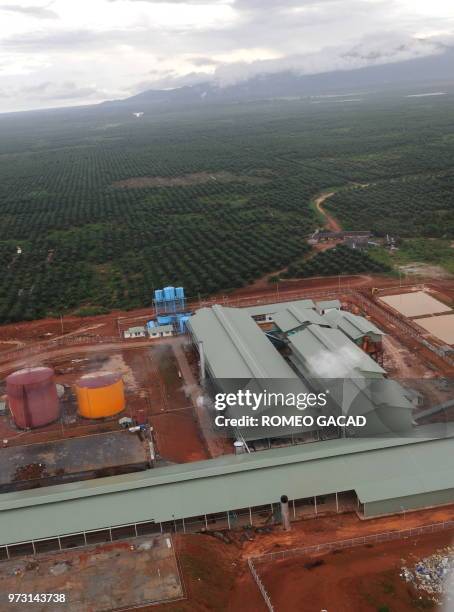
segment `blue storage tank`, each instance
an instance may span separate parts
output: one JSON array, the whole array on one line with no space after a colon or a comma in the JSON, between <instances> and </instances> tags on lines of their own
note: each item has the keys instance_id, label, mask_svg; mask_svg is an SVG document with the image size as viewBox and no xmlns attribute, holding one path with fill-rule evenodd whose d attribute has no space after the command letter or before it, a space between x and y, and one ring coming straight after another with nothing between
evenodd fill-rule
<instances>
[{"instance_id":1,"label":"blue storage tank","mask_svg":"<svg viewBox=\"0 0 454 612\"><path fill-rule=\"evenodd\" d=\"M154 320L149 320L151 321L147 322L147 328L152 328L156 326L154 325L156 325Z\"/></svg>"},{"instance_id":2,"label":"blue storage tank","mask_svg":"<svg viewBox=\"0 0 454 612\"><path fill-rule=\"evenodd\" d=\"M166 301L171 301L175 300L175 289L173 286L169 286L169 287L164 288L164 296Z\"/></svg>"},{"instance_id":3,"label":"blue storage tank","mask_svg":"<svg viewBox=\"0 0 454 612\"><path fill-rule=\"evenodd\" d=\"M172 323L172 316L164 315L158 315L157 319L158 325L167 325Z\"/></svg>"},{"instance_id":4,"label":"blue storage tank","mask_svg":"<svg viewBox=\"0 0 454 612\"><path fill-rule=\"evenodd\" d=\"M186 326L187 322L190 318L191 315L184 315L180 316L178 321L179 327L179 331L180 333L184 333L186 330Z\"/></svg>"},{"instance_id":5,"label":"blue storage tank","mask_svg":"<svg viewBox=\"0 0 454 612\"><path fill-rule=\"evenodd\" d=\"M182 287L177 287L175 290L176 294L176 298L179 299L184 299L185 295L184 294L184 288Z\"/></svg>"},{"instance_id":6,"label":"blue storage tank","mask_svg":"<svg viewBox=\"0 0 454 612\"><path fill-rule=\"evenodd\" d=\"M155 302L162 302L164 298L163 295L163 291L161 290L156 290L155 293Z\"/></svg>"}]
</instances>

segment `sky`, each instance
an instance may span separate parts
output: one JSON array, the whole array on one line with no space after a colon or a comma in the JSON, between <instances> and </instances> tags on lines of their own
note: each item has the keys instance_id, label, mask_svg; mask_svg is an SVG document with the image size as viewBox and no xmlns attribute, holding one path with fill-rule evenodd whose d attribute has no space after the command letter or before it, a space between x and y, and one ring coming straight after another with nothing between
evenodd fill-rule
<instances>
[{"instance_id":1,"label":"sky","mask_svg":"<svg viewBox=\"0 0 454 612\"><path fill-rule=\"evenodd\" d=\"M0 0L0 112L89 104L109 99L125 98L148 89L170 88L210 81L223 86L260 74L290 69L301 74L347 69L441 53L447 46L454 46L454 2L450 0L209 0L8 0L4 3Z\"/></svg>"}]
</instances>

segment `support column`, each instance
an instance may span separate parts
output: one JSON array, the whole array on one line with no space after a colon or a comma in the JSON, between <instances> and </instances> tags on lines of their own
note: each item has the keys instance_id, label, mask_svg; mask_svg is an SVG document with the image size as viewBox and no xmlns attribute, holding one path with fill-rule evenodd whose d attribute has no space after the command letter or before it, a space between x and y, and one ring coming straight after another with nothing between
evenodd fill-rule
<instances>
[{"instance_id":1,"label":"support column","mask_svg":"<svg viewBox=\"0 0 454 612\"><path fill-rule=\"evenodd\" d=\"M200 383L203 385L205 382L205 376L206 378L205 369L205 357L204 350L203 341L200 341L198 346L199 350L200 370Z\"/></svg>"},{"instance_id":2,"label":"support column","mask_svg":"<svg viewBox=\"0 0 454 612\"><path fill-rule=\"evenodd\" d=\"M281 516L283 529L288 532L291 528L290 524L289 505L288 498L286 495L282 495L280 499L281 505Z\"/></svg>"}]
</instances>

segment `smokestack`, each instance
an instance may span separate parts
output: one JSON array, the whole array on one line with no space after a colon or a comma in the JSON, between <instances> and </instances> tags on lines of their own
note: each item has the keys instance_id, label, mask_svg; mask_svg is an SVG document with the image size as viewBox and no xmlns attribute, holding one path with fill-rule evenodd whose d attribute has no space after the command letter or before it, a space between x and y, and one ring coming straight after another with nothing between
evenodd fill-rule
<instances>
[{"instance_id":1,"label":"smokestack","mask_svg":"<svg viewBox=\"0 0 454 612\"><path fill-rule=\"evenodd\" d=\"M202 385L204 384L206 375L205 374L205 357L204 352L203 341L199 341L199 348L200 368L200 381Z\"/></svg>"},{"instance_id":2,"label":"smokestack","mask_svg":"<svg viewBox=\"0 0 454 612\"><path fill-rule=\"evenodd\" d=\"M234 442L234 447L235 453L236 455L245 454L246 451L245 446L243 442L239 440L238 440Z\"/></svg>"},{"instance_id":3,"label":"smokestack","mask_svg":"<svg viewBox=\"0 0 454 612\"><path fill-rule=\"evenodd\" d=\"M290 531L291 527L290 522L289 507L288 498L286 495L282 495L280 499L281 505L281 509L282 525L284 530L286 531Z\"/></svg>"}]
</instances>

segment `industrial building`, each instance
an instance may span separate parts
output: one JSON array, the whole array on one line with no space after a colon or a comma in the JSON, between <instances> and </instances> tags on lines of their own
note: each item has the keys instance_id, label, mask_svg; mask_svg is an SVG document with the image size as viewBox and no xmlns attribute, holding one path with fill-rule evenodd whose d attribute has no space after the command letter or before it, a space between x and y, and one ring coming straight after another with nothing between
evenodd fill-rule
<instances>
[{"instance_id":1,"label":"industrial building","mask_svg":"<svg viewBox=\"0 0 454 612\"><path fill-rule=\"evenodd\" d=\"M326 414L345 414L345 397L352 397L348 407L349 414L368 414L368 424L362 435L392 434L412 430L413 394L398 383L387 378L379 358L375 359L364 348L374 347L374 355L378 354L384 333L367 319L341 310L341 303L337 300L314 303L311 299L240 309L216 305L210 308L202 308L188 321L188 330L199 353L202 380L206 378L209 392L230 392L239 387L265 389L277 393L286 389L293 393L318 392L328 389L330 396ZM257 441L264 438L280 439L297 436L297 441L304 441L304 436L310 433L309 440L314 439L314 431L319 432L316 436L332 436L333 432L312 427L269 428L265 431L254 427L244 426L231 431L231 435L259 447ZM227 409L232 417L241 414L241 408L232 406ZM352 434L336 430L335 435ZM267 324L266 331L259 326L263 323ZM313 409L304 414L318 414Z\"/></svg>"},{"instance_id":2,"label":"industrial building","mask_svg":"<svg viewBox=\"0 0 454 612\"><path fill-rule=\"evenodd\" d=\"M5 557L13 552L15 543L28 543L29 551L78 545L83 545L89 532L100 530L107 539L118 529L129 525L134 533L143 533L142 529L161 531L181 531L230 528L240 524L258 524L264 514L277 517L280 495L289 497L292 518L299 518L305 508L314 514L323 510L323 506L330 498L337 509L344 498L354 501L354 508L363 519L454 502L454 475L447 457L452 455L454 429L448 428L445 439L436 439L432 426L426 426L418 438L371 439L363 440L340 439L237 456L233 455L189 464L169 466L132 474L0 495L0 552Z\"/></svg>"},{"instance_id":3,"label":"industrial building","mask_svg":"<svg viewBox=\"0 0 454 612\"><path fill-rule=\"evenodd\" d=\"M368 319L345 311L337 300L318 302L303 300L242 308L229 308L219 305L201 309L189 318L183 297L175 292L159 295L156 320L147 330L165 327L174 334L185 328L199 354L201 378L206 392L230 388L233 381L244 381L249 389L259 390L272 383L273 390L290 389L296 394L330 389L330 411L342 410L345 390L355 397L347 409L354 414L366 414L372 425L368 437L352 437L350 430L321 432L316 426L296 429L289 426L275 429L270 444L270 431L257 440L257 432L244 426L233 429L231 438L242 441L244 453L223 455L215 459L168 465L155 463L152 444L139 427L128 427L130 419L117 417L125 406L122 376L104 370L75 379L78 416L91 419L115 418L126 430L49 443L5 448L0 483L0 559L19 554L51 551L153 532L215 530L280 522L280 496L288 496L292 520L325 512L355 511L363 519L454 502L454 478L448 458L453 453L454 429L451 425L419 425L412 436L415 392L390 379L378 357L384 333ZM54 397L55 381L50 368L14 374L7 379L8 400L16 427L29 428L61 418L59 404ZM232 407L232 414L240 414L238 407ZM317 413L318 408L310 409L305 414ZM158 317L171 317L168 324Z\"/></svg>"}]
</instances>

